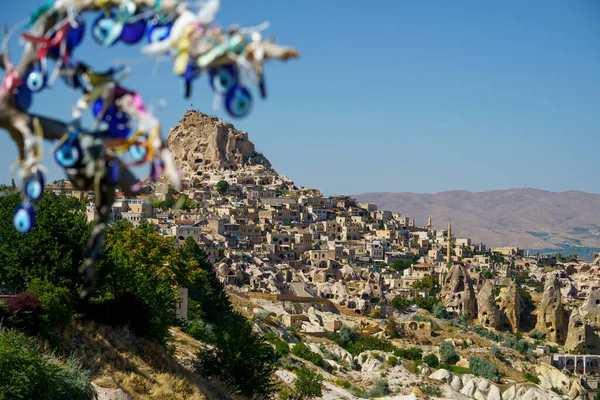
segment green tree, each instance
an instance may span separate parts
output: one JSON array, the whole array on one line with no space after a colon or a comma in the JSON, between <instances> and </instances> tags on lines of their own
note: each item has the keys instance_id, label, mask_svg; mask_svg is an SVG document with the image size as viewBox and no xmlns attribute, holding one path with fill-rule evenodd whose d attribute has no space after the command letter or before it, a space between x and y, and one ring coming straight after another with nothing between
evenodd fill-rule
<instances>
[{"instance_id":1,"label":"green tree","mask_svg":"<svg viewBox=\"0 0 600 400\"><path fill-rule=\"evenodd\" d=\"M445 306L441 302L433 305L432 309L432 313L434 317L441 319L446 318L447 315Z\"/></svg>"},{"instance_id":2,"label":"green tree","mask_svg":"<svg viewBox=\"0 0 600 400\"><path fill-rule=\"evenodd\" d=\"M67 288L54 286L51 282L45 281L35 278L30 283L27 291L34 293L39 300L43 311L41 318L46 327L52 329L66 326L70 321L72 313L72 303L73 297Z\"/></svg>"},{"instance_id":3,"label":"green tree","mask_svg":"<svg viewBox=\"0 0 600 400\"><path fill-rule=\"evenodd\" d=\"M439 347L440 361L444 364L448 364L453 365L458 362L460 358L456 352L455 353L454 346L449 341L444 341L440 343Z\"/></svg>"},{"instance_id":4,"label":"green tree","mask_svg":"<svg viewBox=\"0 0 600 400\"><path fill-rule=\"evenodd\" d=\"M193 238L188 237L180 248L179 252L184 261L188 263L191 274L188 294L189 298L197 302L199 309L199 317L207 322L224 328L224 318L231 314L233 310L225 291L225 287L218 278L213 265L209 262L205 251L195 242Z\"/></svg>"},{"instance_id":5,"label":"green tree","mask_svg":"<svg viewBox=\"0 0 600 400\"><path fill-rule=\"evenodd\" d=\"M87 243L91 229L77 199L46 192L34 205L36 214L34 228L28 234L21 234L13 226L13 214L15 209L22 200L22 195L14 190L5 188L0 195L0 235L3 239L0 243L0 282L16 291L26 290L29 282L36 278L50 282L55 286L68 288L70 292L75 293L82 280L79 269L85 259Z\"/></svg>"},{"instance_id":6,"label":"green tree","mask_svg":"<svg viewBox=\"0 0 600 400\"><path fill-rule=\"evenodd\" d=\"M474 375L481 376L492 381L497 381L499 377L499 373L496 365L482 358L476 357L469 357L469 368Z\"/></svg>"},{"instance_id":7,"label":"green tree","mask_svg":"<svg viewBox=\"0 0 600 400\"><path fill-rule=\"evenodd\" d=\"M103 259L99 262L97 278L98 289L94 292L94 297L117 299L132 296L143 304L148 309L148 331L143 335L163 343L169 335L168 330L175 318L175 307L178 301L177 286L185 287L189 286L189 266L174 248L174 239L160 236L151 225L141 224L136 228L128 221L122 220L107 230Z\"/></svg>"},{"instance_id":8,"label":"green tree","mask_svg":"<svg viewBox=\"0 0 600 400\"><path fill-rule=\"evenodd\" d=\"M274 367L272 363L273 352L271 346L253 332L251 324L241 315L237 313L232 313L227 318L227 328L219 332L216 336L215 347L209 350L201 351L198 355L198 359L195 365L197 372L207 376L215 375L235 390L244 395L258 399L268 399L275 388L272 378Z\"/></svg>"},{"instance_id":9,"label":"green tree","mask_svg":"<svg viewBox=\"0 0 600 400\"><path fill-rule=\"evenodd\" d=\"M437 356L434 354L429 354L424 357L423 358L423 362L427 364L429 367L433 368L437 368L439 364L439 360Z\"/></svg>"},{"instance_id":10,"label":"green tree","mask_svg":"<svg viewBox=\"0 0 600 400\"><path fill-rule=\"evenodd\" d=\"M353 328L343 325L338 332L339 338L339 344L344 348L348 347L351 343L355 342L360 339L360 335L359 335L357 330Z\"/></svg>"},{"instance_id":11,"label":"green tree","mask_svg":"<svg viewBox=\"0 0 600 400\"><path fill-rule=\"evenodd\" d=\"M408 268L412 265L414 264L414 262L410 260L406 260L401 259L394 261L390 266L390 267L399 272L400 272Z\"/></svg>"},{"instance_id":12,"label":"green tree","mask_svg":"<svg viewBox=\"0 0 600 400\"><path fill-rule=\"evenodd\" d=\"M220 195L224 195L227 191L229 187L228 181L222 180L215 185L215 189Z\"/></svg>"},{"instance_id":13,"label":"green tree","mask_svg":"<svg viewBox=\"0 0 600 400\"><path fill-rule=\"evenodd\" d=\"M439 284L438 280L431 275L427 275L418 281L413 283L412 286L414 288L424 290L428 292L431 296L435 296L439 290Z\"/></svg>"},{"instance_id":14,"label":"green tree","mask_svg":"<svg viewBox=\"0 0 600 400\"><path fill-rule=\"evenodd\" d=\"M296 373L297 378L295 382L295 391L300 399L309 399L318 397L322 396L323 382L324 379L322 375L315 372L310 369L305 367L301 367Z\"/></svg>"}]
</instances>

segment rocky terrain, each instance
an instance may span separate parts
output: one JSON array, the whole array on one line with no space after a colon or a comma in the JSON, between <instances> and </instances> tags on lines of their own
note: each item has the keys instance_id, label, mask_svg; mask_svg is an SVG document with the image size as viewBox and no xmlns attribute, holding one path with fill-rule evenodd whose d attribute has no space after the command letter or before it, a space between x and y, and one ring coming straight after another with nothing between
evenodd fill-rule
<instances>
[{"instance_id":1,"label":"rocky terrain","mask_svg":"<svg viewBox=\"0 0 600 400\"><path fill-rule=\"evenodd\" d=\"M416 218L418 225L423 224L429 217L441 225L452 219L453 231L457 236L467 236L478 242L482 242L491 247L510 245L531 249L560 249L571 246L580 247L600 248L600 194L571 191L558 193L534 189L510 189L475 193L467 191L450 191L433 194L401 193L367 193L354 196L359 200L374 202L382 209L401 212Z\"/></svg>"},{"instance_id":2,"label":"rocky terrain","mask_svg":"<svg viewBox=\"0 0 600 400\"><path fill-rule=\"evenodd\" d=\"M231 183L251 183L280 186L286 188L293 188L294 184L290 179L277 173L272 167L268 159L262 154L256 151L253 143L248 139L248 134L235 128L232 124L202 113L194 111L187 111L184 115L179 124L171 128L167 141L168 146L172 153L176 165L185 172L184 179L191 180L195 179L209 183L214 183L220 180L226 180Z\"/></svg>"}]
</instances>

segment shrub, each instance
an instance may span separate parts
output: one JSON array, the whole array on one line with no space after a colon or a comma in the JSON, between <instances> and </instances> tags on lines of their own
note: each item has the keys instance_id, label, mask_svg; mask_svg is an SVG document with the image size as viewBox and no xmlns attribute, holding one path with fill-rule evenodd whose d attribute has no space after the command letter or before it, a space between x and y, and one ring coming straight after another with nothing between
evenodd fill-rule
<instances>
[{"instance_id":1,"label":"shrub","mask_svg":"<svg viewBox=\"0 0 600 400\"><path fill-rule=\"evenodd\" d=\"M185 322L183 327L183 331L191 336L196 339L210 344L214 343L216 339L214 325L206 322L201 319L196 319L194 320L189 320Z\"/></svg>"},{"instance_id":2,"label":"shrub","mask_svg":"<svg viewBox=\"0 0 600 400\"><path fill-rule=\"evenodd\" d=\"M421 392L426 395L429 396L436 396L436 397L441 395L441 391L438 387L430 385L425 385L420 387Z\"/></svg>"},{"instance_id":3,"label":"shrub","mask_svg":"<svg viewBox=\"0 0 600 400\"><path fill-rule=\"evenodd\" d=\"M62 287L57 287L50 282L36 278L31 281L28 287L28 292L35 294L38 298L44 314L41 316L42 322L46 324L48 328L58 328L66 326L70 321L72 313L72 297L68 288Z\"/></svg>"},{"instance_id":4,"label":"shrub","mask_svg":"<svg viewBox=\"0 0 600 400\"><path fill-rule=\"evenodd\" d=\"M90 400L95 393L91 384L89 372L83 369L81 365L77 360L70 358L63 364L54 356L49 357L45 355L33 340L15 331L0 327L0 380L0 399L22 400L37 399L60 400L66 399L81 400Z\"/></svg>"},{"instance_id":5,"label":"shrub","mask_svg":"<svg viewBox=\"0 0 600 400\"><path fill-rule=\"evenodd\" d=\"M440 363L438 366L438 369L445 369L455 374L470 374L471 372L469 368L459 367L455 365L445 364Z\"/></svg>"},{"instance_id":6,"label":"shrub","mask_svg":"<svg viewBox=\"0 0 600 400\"><path fill-rule=\"evenodd\" d=\"M499 373L496 365L482 358L476 357L469 357L469 368L474 375L481 376L488 379L492 381L497 381L499 377Z\"/></svg>"},{"instance_id":7,"label":"shrub","mask_svg":"<svg viewBox=\"0 0 600 400\"><path fill-rule=\"evenodd\" d=\"M433 305L432 309L432 313L434 317L441 319L445 319L447 316L446 310L445 306L441 303L437 303Z\"/></svg>"},{"instance_id":8,"label":"shrub","mask_svg":"<svg viewBox=\"0 0 600 400\"><path fill-rule=\"evenodd\" d=\"M433 368L437 368L439 364L439 360L437 356L434 354L428 354L423 358L423 362L427 364L429 367Z\"/></svg>"},{"instance_id":9,"label":"shrub","mask_svg":"<svg viewBox=\"0 0 600 400\"><path fill-rule=\"evenodd\" d=\"M408 349L395 349L394 351L394 355L403 359L410 360L421 360L422 358L422 350L416 347L412 347Z\"/></svg>"},{"instance_id":10,"label":"shrub","mask_svg":"<svg viewBox=\"0 0 600 400\"><path fill-rule=\"evenodd\" d=\"M289 345L286 341L280 340L278 340L275 344L275 353L278 358L280 358L284 357L290 353L290 350Z\"/></svg>"},{"instance_id":11,"label":"shrub","mask_svg":"<svg viewBox=\"0 0 600 400\"><path fill-rule=\"evenodd\" d=\"M503 346L514 349L523 354L527 353L530 348L530 344L527 340L520 339L514 336L510 336L503 342Z\"/></svg>"},{"instance_id":12,"label":"shrub","mask_svg":"<svg viewBox=\"0 0 600 400\"><path fill-rule=\"evenodd\" d=\"M455 352L454 347L451 342L446 341L441 342L439 347L440 361L445 364L453 365L457 363L460 359L457 353Z\"/></svg>"},{"instance_id":13,"label":"shrub","mask_svg":"<svg viewBox=\"0 0 600 400\"><path fill-rule=\"evenodd\" d=\"M492 346L494 347L491 347L490 351L493 356L497 358L500 358L502 353L501 354L501 349L496 346Z\"/></svg>"},{"instance_id":14,"label":"shrub","mask_svg":"<svg viewBox=\"0 0 600 400\"><path fill-rule=\"evenodd\" d=\"M313 371L308 368L302 367L296 373L297 378L294 386L296 392L300 399L308 399L322 396L323 380L323 376Z\"/></svg>"},{"instance_id":15,"label":"shrub","mask_svg":"<svg viewBox=\"0 0 600 400\"><path fill-rule=\"evenodd\" d=\"M311 362L315 365L321 367L324 365L324 361L323 357L319 354L312 351L308 346L301 342L299 342L291 349L291 353L299 357Z\"/></svg>"},{"instance_id":16,"label":"shrub","mask_svg":"<svg viewBox=\"0 0 600 400\"><path fill-rule=\"evenodd\" d=\"M397 365L398 363L398 358L395 356L390 356L387 361L388 365L392 366L392 367Z\"/></svg>"},{"instance_id":17,"label":"shrub","mask_svg":"<svg viewBox=\"0 0 600 400\"><path fill-rule=\"evenodd\" d=\"M399 338L400 336L400 328L398 324L394 318L390 317L385 320L384 334L392 338L392 339Z\"/></svg>"},{"instance_id":18,"label":"shrub","mask_svg":"<svg viewBox=\"0 0 600 400\"><path fill-rule=\"evenodd\" d=\"M368 398L379 397L384 396L391 393L388 382L382 379L377 381L376 382L372 388L367 392L367 396Z\"/></svg>"},{"instance_id":19,"label":"shrub","mask_svg":"<svg viewBox=\"0 0 600 400\"><path fill-rule=\"evenodd\" d=\"M535 331L528 335L532 338L538 340L544 340L546 336L546 335L540 332L536 331Z\"/></svg>"},{"instance_id":20,"label":"shrub","mask_svg":"<svg viewBox=\"0 0 600 400\"><path fill-rule=\"evenodd\" d=\"M20 292L13 296L6 298L4 302L4 307L5 311L8 316L8 325L31 334L37 334L41 332L42 328L42 324L40 316L41 310L41 305L36 295L29 292Z\"/></svg>"},{"instance_id":21,"label":"shrub","mask_svg":"<svg viewBox=\"0 0 600 400\"><path fill-rule=\"evenodd\" d=\"M351 343L356 341L360 339L360 337L356 329L349 327L345 325L339 329L338 334L339 339L338 344L344 348L348 347Z\"/></svg>"},{"instance_id":22,"label":"shrub","mask_svg":"<svg viewBox=\"0 0 600 400\"><path fill-rule=\"evenodd\" d=\"M535 384L540 384L540 379L538 378L539 377L528 372L525 373L525 378L526 380Z\"/></svg>"},{"instance_id":23,"label":"shrub","mask_svg":"<svg viewBox=\"0 0 600 400\"><path fill-rule=\"evenodd\" d=\"M233 312L228 318L227 329L217 332L214 348L199 353L195 367L196 371L206 376L215 375L239 393L250 397L261 398L268 398L274 389L272 378L274 367L271 362L273 354L271 347L261 338L252 331L252 325L241 315Z\"/></svg>"}]
</instances>

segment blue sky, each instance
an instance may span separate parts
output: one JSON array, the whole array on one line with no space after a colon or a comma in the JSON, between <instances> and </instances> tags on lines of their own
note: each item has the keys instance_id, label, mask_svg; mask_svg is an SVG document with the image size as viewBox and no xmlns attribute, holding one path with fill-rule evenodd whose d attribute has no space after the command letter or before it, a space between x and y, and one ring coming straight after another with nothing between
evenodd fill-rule
<instances>
[{"instance_id":1,"label":"blue sky","mask_svg":"<svg viewBox=\"0 0 600 400\"><path fill-rule=\"evenodd\" d=\"M267 19L272 24L266 33L274 35L278 43L298 47L302 58L285 63L272 60L266 67L268 100L256 100L252 114L234 124L249 133L250 138L279 171L301 185L319 189L327 194L387 191L434 192L459 189L478 191L526 186L555 191L578 190L600 193L598 154L600 141L600 2L589 0L567 1L548 0L508 1L423 1L259 0L255 1L223 0L217 21L222 25L254 26ZM153 63L135 64L125 86L139 91L148 103L163 98L168 104L159 114L166 134L191 104L182 98L179 79L171 73L171 64L162 63L156 78L151 78ZM73 56L100 69L108 68L114 60L140 58L139 46L118 45L109 49L97 46L87 31L84 43ZM34 111L67 119L78 95L59 84L34 98ZM212 110L212 94L205 76L194 83L193 108L227 118L223 110ZM2 10L0 22L11 25L25 18L43 0L19 0ZM9 181L8 167L16 157L16 148L6 133L0 136L0 181ZM43 164L50 169L50 180L62 176L50 153ZM19 47L15 37L10 43L15 60Z\"/></svg>"}]
</instances>

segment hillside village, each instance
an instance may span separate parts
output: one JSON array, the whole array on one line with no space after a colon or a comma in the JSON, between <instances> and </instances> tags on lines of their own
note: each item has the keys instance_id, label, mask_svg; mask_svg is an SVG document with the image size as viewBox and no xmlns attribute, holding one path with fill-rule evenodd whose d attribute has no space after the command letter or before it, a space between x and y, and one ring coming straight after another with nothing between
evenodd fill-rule
<instances>
[{"instance_id":1,"label":"hillside village","mask_svg":"<svg viewBox=\"0 0 600 400\"><path fill-rule=\"evenodd\" d=\"M162 182L143 181L142 195L128 199L119 193L111 211L111 223L125 218L135 225L148 221L164 236L174 237L178 245L191 237L203 247L237 305L256 320L256 330L294 344L299 338L326 361L319 369L327 378L325 398L355 398L349 387L368 389L384 378L389 386L388 394L400 399L427 395L428 387L438 398L511 399L594 398L600 378L600 253L591 263L570 256L546 257L527 256L517 247L486 248L485 244L452 235L451 221L428 221L423 226L409 216L380 209L373 203L361 203L348 196L324 196L317 190L301 188L290 179L277 173L263 154L258 153L246 134L230 124L198 112L188 111L169 135L168 144L183 175L184 190L177 192ZM398 349L418 348L424 354L438 354L442 342L452 343L460 358L452 367L440 368L395 356L395 350L368 349L356 355L329 339L348 327L355 329L360 337L387 338ZM465 373L474 354L498 365L498 379L486 379ZM93 196L76 191L66 182L45 188L83 200L88 198L87 219L94 220ZM277 371L283 382L294 378L288 370ZM186 318L185 300L177 313Z\"/></svg>"}]
</instances>

